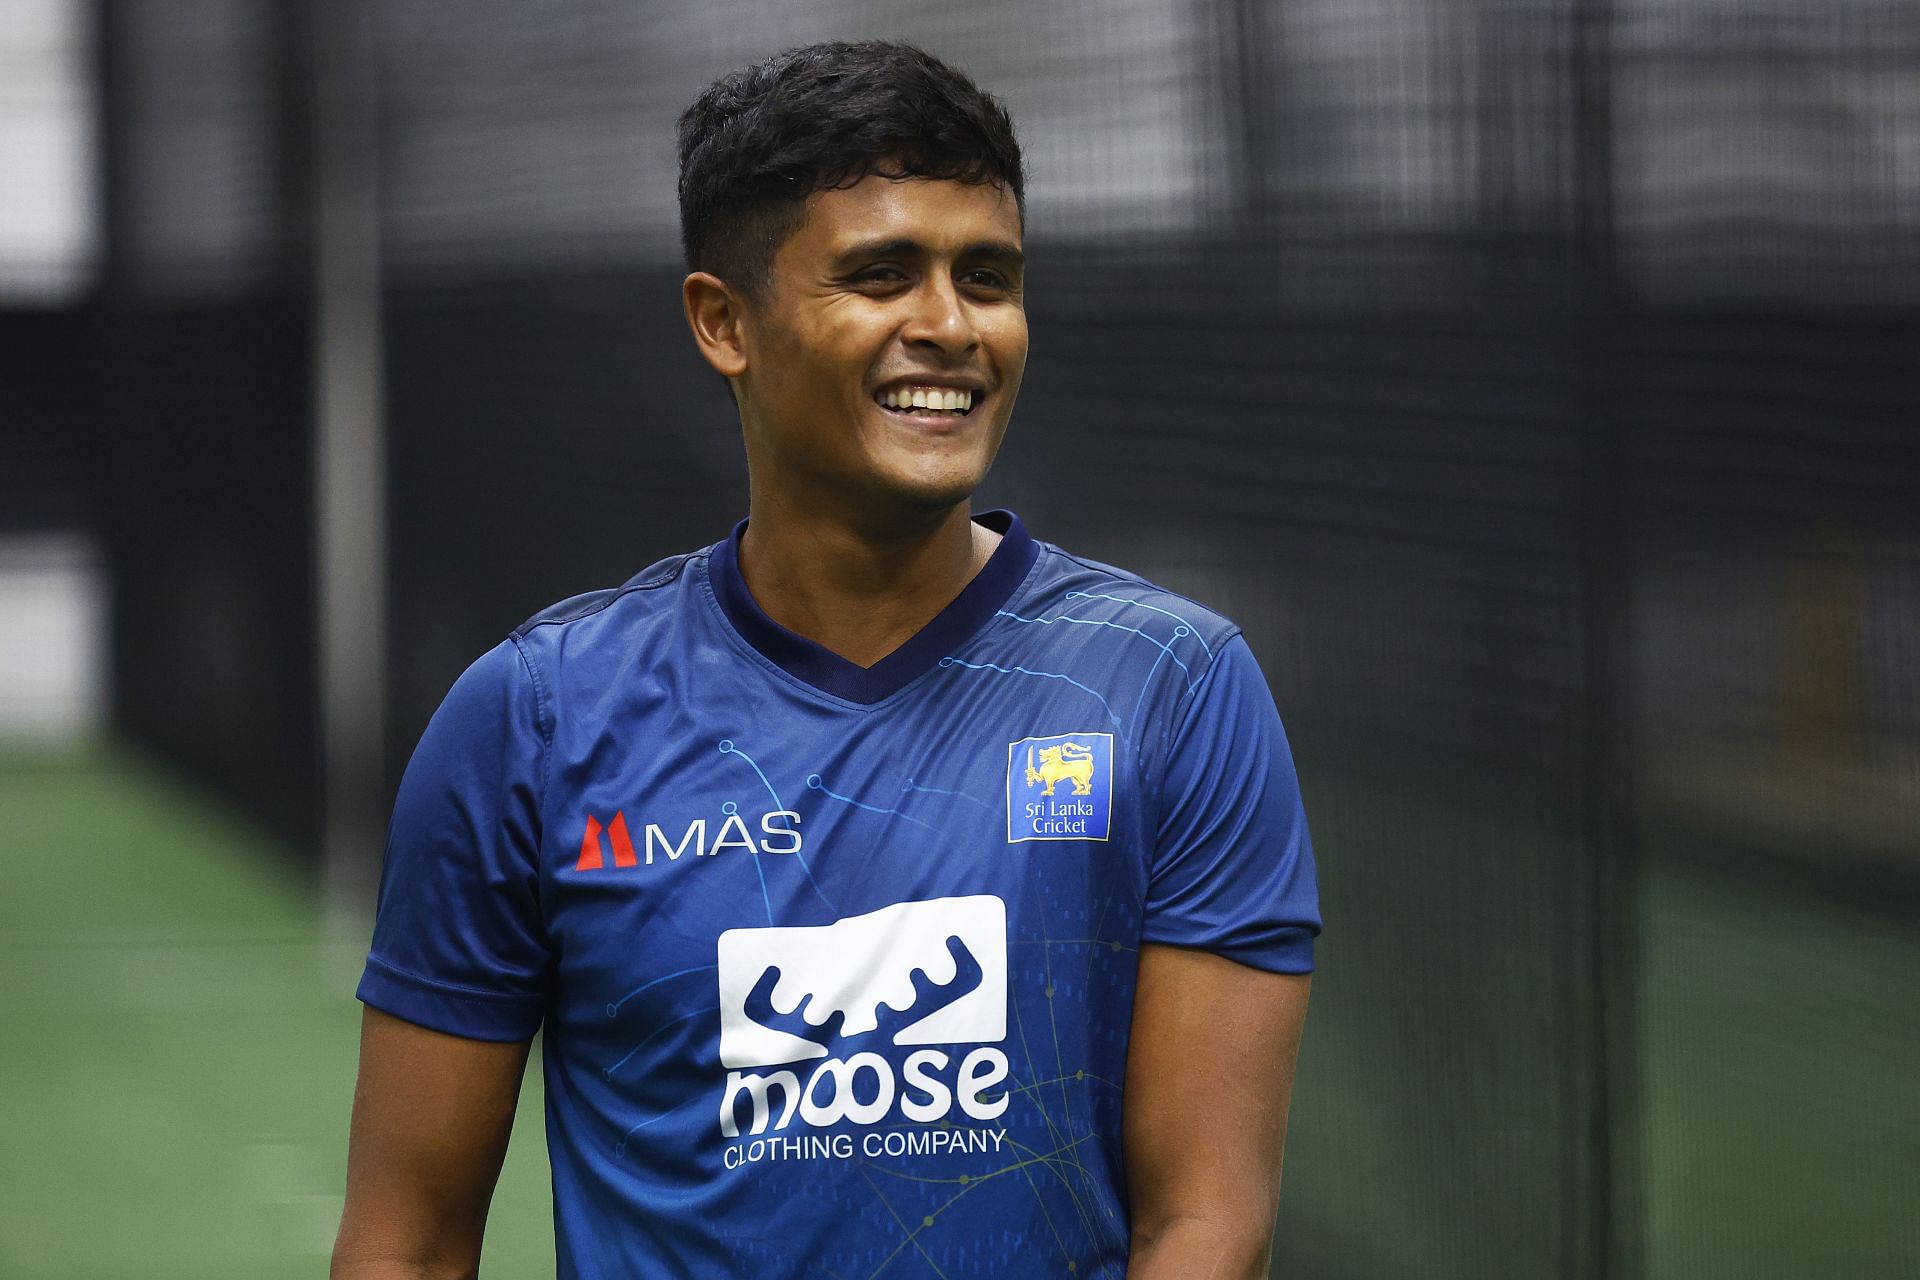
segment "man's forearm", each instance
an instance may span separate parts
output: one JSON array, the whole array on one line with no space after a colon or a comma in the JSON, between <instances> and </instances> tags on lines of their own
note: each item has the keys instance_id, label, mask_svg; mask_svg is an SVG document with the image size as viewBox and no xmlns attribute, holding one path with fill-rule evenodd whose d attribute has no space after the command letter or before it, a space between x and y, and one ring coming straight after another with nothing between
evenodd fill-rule
<instances>
[{"instance_id":1,"label":"man's forearm","mask_svg":"<svg viewBox=\"0 0 1920 1280\"><path fill-rule=\"evenodd\" d=\"M1266 1280L1270 1260L1272 1225L1184 1216L1153 1228L1136 1228L1132 1236L1126 1280Z\"/></svg>"}]
</instances>

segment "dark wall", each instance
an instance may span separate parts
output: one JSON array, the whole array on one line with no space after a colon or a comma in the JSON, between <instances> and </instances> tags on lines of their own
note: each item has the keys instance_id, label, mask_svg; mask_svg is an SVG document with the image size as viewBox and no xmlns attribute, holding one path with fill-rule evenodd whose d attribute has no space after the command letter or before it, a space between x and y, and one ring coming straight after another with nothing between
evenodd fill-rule
<instances>
[{"instance_id":1,"label":"dark wall","mask_svg":"<svg viewBox=\"0 0 1920 1280\"><path fill-rule=\"evenodd\" d=\"M100 443L95 419L82 403L96 388L92 317L81 308L0 308L0 530L87 528L94 511L94 494L88 471L88 459Z\"/></svg>"},{"instance_id":2,"label":"dark wall","mask_svg":"<svg viewBox=\"0 0 1920 1280\"><path fill-rule=\"evenodd\" d=\"M106 547L112 594L112 713L117 731L236 805L309 868L318 854L312 429L314 404L313 297L309 277L314 113L309 14L300 0L210 0L183 7L103 0L95 7L104 261L86 313L89 332L81 395L95 440L81 468L94 525Z\"/></svg>"},{"instance_id":3,"label":"dark wall","mask_svg":"<svg viewBox=\"0 0 1920 1280\"><path fill-rule=\"evenodd\" d=\"M674 331L681 327L676 274L623 272L588 278L559 277L440 288L396 287L388 299L392 610L393 780L441 695L461 669L536 610L565 596L620 583L657 558L719 539L745 511L745 470L729 394Z\"/></svg>"},{"instance_id":4,"label":"dark wall","mask_svg":"<svg viewBox=\"0 0 1920 1280\"><path fill-rule=\"evenodd\" d=\"M317 811L308 317L305 299L285 296L190 306L123 308L104 320L113 378L97 399L112 442L87 460L113 574L113 703L119 728L238 804L300 856L312 851Z\"/></svg>"}]
</instances>

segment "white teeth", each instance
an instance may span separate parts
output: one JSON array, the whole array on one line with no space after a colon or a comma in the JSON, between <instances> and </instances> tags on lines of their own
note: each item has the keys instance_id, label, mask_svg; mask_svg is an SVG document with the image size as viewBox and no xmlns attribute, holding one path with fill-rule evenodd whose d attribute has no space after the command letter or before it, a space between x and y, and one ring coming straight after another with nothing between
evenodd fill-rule
<instances>
[{"instance_id":1,"label":"white teeth","mask_svg":"<svg viewBox=\"0 0 1920 1280\"><path fill-rule=\"evenodd\" d=\"M915 408L944 412L970 412L974 395L969 390L956 390L925 386L919 387L889 389L876 398L885 406L902 410Z\"/></svg>"}]
</instances>

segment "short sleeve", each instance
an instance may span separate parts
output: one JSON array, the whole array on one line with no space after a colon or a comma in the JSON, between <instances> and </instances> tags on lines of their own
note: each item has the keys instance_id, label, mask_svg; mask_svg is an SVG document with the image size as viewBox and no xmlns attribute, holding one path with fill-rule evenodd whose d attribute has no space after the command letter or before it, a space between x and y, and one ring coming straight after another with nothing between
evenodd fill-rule
<instances>
[{"instance_id":1,"label":"short sleeve","mask_svg":"<svg viewBox=\"0 0 1920 1280\"><path fill-rule=\"evenodd\" d=\"M1312 971L1314 940L1321 928L1314 858L1291 753L1273 700L1247 642L1236 634L1225 643L1181 709L1168 741L1161 790L1160 818L1148 885L1142 940L1206 950L1266 971L1300 973Z\"/></svg>"},{"instance_id":2,"label":"short sleeve","mask_svg":"<svg viewBox=\"0 0 1920 1280\"><path fill-rule=\"evenodd\" d=\"M372 947L357 994L363 1002L411 1022L455 1035L498 1042L529 1039L542 1022L551 956L539 898L539 802L544 765L543 739L532 676L515 643L506 641L480 658L457 680L426 729L402 778L387 839Z\"/></svg>"}]
</instances>

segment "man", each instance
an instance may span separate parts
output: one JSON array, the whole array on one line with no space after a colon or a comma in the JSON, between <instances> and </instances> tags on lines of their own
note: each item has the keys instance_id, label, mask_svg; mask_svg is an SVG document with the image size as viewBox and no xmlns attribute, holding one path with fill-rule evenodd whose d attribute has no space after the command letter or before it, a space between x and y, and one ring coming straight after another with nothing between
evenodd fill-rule
<instances>
[{"instance_id":1,"label":"man","mask_svg":"<svg viewBox=\"0 0 1920 1280\"><path fill-rule=\"evenodd\" d=\"M425 732L396 801L374 941L360 993L367 1006L336 1278L472 1274L531 1036L542 1027L560 1276L1128 1276L1128 1280L1265 1275L1318 911L1310 847L1287 746L1271 699L1238 629L1201 606L1033 539L1009 512L970 518L969 503L1007 428L1025 365L1022 160L1005 110L963 76L911 46L866 42L800 48L716 82L681 120L685 313L696 344L737 401L750 465L750 516L728 539L537 615L463 674Z\"/></svg>"}]
</instances>

